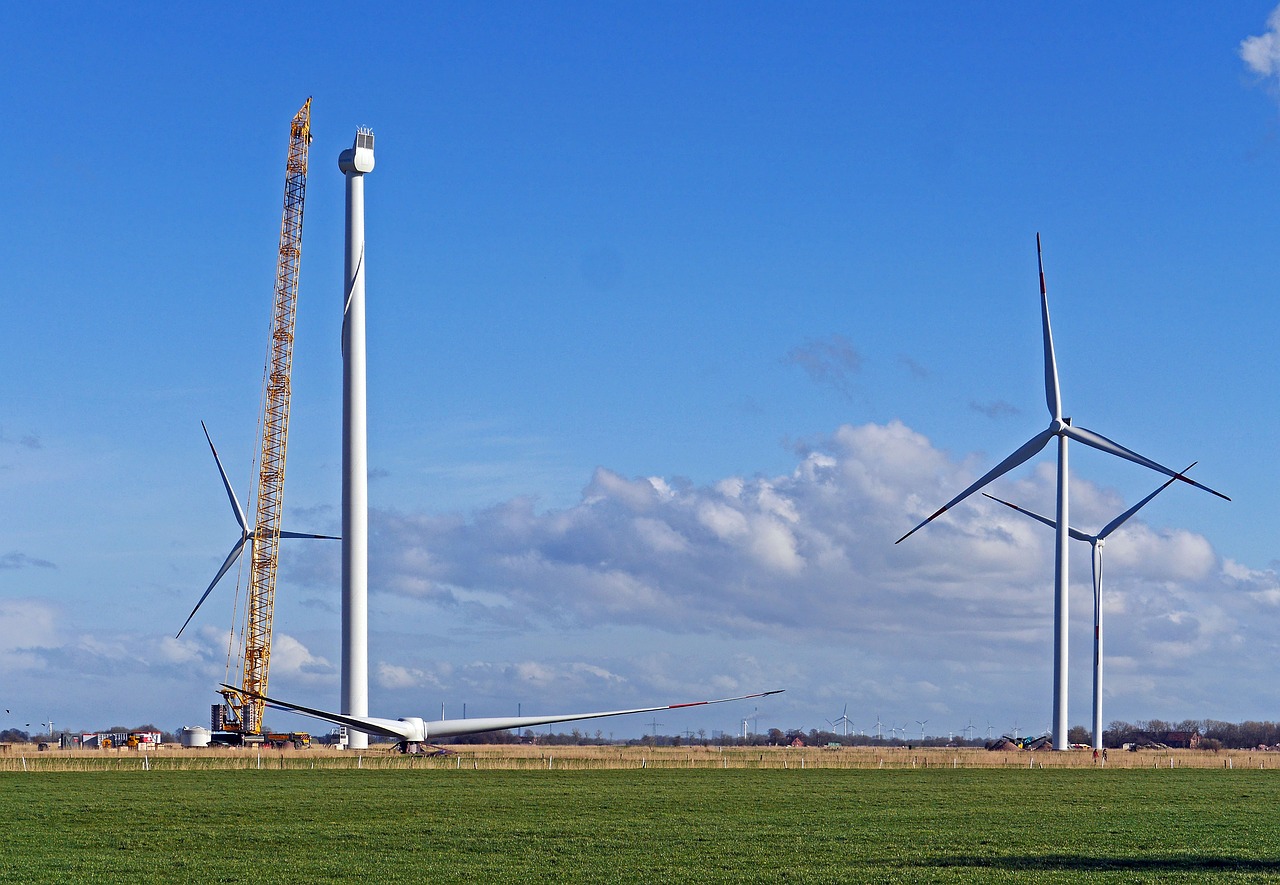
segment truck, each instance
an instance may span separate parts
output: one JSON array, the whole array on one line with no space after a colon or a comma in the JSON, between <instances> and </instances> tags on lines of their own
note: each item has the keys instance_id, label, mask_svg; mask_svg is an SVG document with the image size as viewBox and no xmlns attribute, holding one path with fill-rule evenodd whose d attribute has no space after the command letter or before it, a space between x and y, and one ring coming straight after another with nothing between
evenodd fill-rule
<instances>
[{"instance_id":1,"label":"truck","mask_svg":"<svg viewBox=\"0 0 1280 885\"><path fill-rule=\"evenodd\" d=\"M311 740L308 732L270 733L264 735L267 746L277 749L282 749L290 745L296 749L310 748Z\"/></svg>"}]
</instances>

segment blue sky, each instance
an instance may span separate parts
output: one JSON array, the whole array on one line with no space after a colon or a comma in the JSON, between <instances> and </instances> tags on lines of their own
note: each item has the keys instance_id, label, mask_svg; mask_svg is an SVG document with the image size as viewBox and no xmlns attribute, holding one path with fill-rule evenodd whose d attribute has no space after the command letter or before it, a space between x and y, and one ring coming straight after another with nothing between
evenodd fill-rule
<instances>
[{"instance_id":1,"label":"blue sky","mask_svg":"<svg viewBox=\"0 0 1280 885\"><path fill-rule=\"evenodd\" d=\"M0 680L13 724L200 724L223 676L233 587L221 587L180 642L171 638L234 539L234 525L198 424L206 420L240 494L249 492L290 116L314 95L285 522L300 531L338 528L342 181L335 159L361 124L377 133L377 168L367 179L373 711L388 715L605 708L787 687L761 707L760 727L817 727L848 705L855 726L929 719L929 730L1038 728L1050 720L1052 569L1049 536L983 503L959 509L902 546L891 542L1044 425L1034 235L1042 232L1066 414L1164 463L1184 466L1235 500L1170 489L1108 547L1108 718L1273 718L1280 696L1270 667L1280 615L1273 508L1277 495L1273 276L1280 149L1277 81L1262 43L1246 64L1241 41L1270 33L1271 4L980 5L712 4L406 5L353 17L348 6L318 4L304 14L244 7L195 12L66 4L11 14L0 95L12 130L0 151L9 173L1 260L9 282L0 415ZM285 698L319 706L337 701L338 550L320 543L287 547L282 563L271 688ZM1157 485L1157 477L1077 447L1072 454L1074 521L1094 530ZM1089 572L1084 548L1074 562L1071 723L1089 720ZM992 489L1027 506L1051 506L1050 453ZM735 730L748 710L721 708L665 727ZM643 722L613 722L605 730L639 735Z\"/></svg>"}]
</instances>

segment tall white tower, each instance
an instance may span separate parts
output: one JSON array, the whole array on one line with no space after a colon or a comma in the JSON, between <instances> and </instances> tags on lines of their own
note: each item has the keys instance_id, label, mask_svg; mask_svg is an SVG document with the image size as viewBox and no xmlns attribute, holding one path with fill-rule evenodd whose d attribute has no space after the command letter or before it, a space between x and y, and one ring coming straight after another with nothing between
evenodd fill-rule
<instances>
[{"instance_id":1,"label":"tall white tower","mask_svg":"<svg viewBox=\"0 0 1280 885\"><path fill-rule=\"evenodd\" d=\"M368 582L368 496L365 319L365 252L363 176L374 169L374 137L370 129L359 128L352 148L341 152L338 165L346 178L346 246L342 346L343 355L342 636L341 713L356 716L368 716L367 586ZM368 735L351 729L348 735L349 749L365 749L368 745Z\"/></svg>"}]
</instances>

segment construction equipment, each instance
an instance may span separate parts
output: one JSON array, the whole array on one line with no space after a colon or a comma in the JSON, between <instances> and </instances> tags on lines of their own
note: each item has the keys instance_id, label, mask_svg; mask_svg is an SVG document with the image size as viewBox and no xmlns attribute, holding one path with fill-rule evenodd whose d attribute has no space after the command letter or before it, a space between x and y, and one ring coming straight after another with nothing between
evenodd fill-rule
<instances>
[{"instance_id":1,"label":"construction equipment","mask_svg":"<svg viewBox=\"0 0 1280 885\"><path fill-rule=\"evenodd\" d=\"M261 446L256 489L256 525L252 539L245 625L236 655L237 636L232 632L228 654L228 677L234 660L240 662L240 689L225 687L220 691L226 703L212 705L212 729L260 739L264 704L260 697L267 690L272 634L272 620L280 538L291 387L290 383L307 172L311 97L292 118L288 155L272 323L262 394Z\"/></svg>"},{"instance_id":2,"label":"construction equipment","mask_svg":"<svg viewBox=\"0 0 1280 885\"><path fill-rule=\"evenodd\" d=\"M289 732L287 733L269 733L265 735L265 741L267 745L275 749L284 749L290 746L296 749L308 748L311 744L311 738L308 732Z\"/></svg>"}]
</instances>

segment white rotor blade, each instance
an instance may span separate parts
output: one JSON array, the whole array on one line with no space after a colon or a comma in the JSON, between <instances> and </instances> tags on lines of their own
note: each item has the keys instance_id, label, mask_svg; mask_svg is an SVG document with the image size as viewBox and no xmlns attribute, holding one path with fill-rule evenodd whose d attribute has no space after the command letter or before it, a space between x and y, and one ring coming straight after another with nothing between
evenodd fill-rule
<instances>
[{"instance_id":1,"label":"white rotor blade","mask_svg":"<svg viewBox=\"0 0 1280 885\"><path fill-rule=\"evenodd\" d=\"M743 696L705 701L664 705L644 708L611 711L535 716L500 717L481 719L463 719L441 720L426 723L429 737L451 737L497 730L515 729L555 723L670 710L756 698L779 693L784 690L773 690Z\"/></svg>"},{"instance_id":2,"label":"white rotor blade","mask_svg":"<svg viewBox=\"0 0 1280 885\"><path fill-rule=\"evenodd\" d=\"M238 523L243 531L247 532L248 528L246 518L234 492L204 422L200 421L214 457L226 491L234 511Z\"/></svg>"},{"instance_id":3,"label":"white rotor blade","mask_svg":"<svg viewBox=\"0 0 1280 885\"><path fill-rule=\"evenodd\" d=\"M408 723L397 720L352 716L315 709L277 700L236 687L223 684L224 688L231 689L247 697L261 699L272 707L298 713L326 721L389 737L407 740L422 740L415 735L413 726Z\"/></svg>"},{"instance_id":4,"label":"white rotor blade","mask_svg":"<svg viewBox=\"0 0 1280 885\"><path fill-rule=\"evenodd\" d=\"M1112 441L1096 433L1075 425L1066 425L1062 432L1071 438L1097 449L1113 454L1144 466L1173 478L1187 483L1226 500L1231 501L1229 497Z\"/></svg>"},{"instance_id":5,"label":"white rotor blade","mask_svg":"<svg viewBox=\"0 0 1280 885\"><path fill-rule=\"evenodd\" d=\"M991 499L1042 523L1047 526L1056 530L1057 525L1056 521L984 492L983 495ZM1068 527L1069 536L1074 539L1088 541L1093 541L1092 537L1078 530Z\"/></svg>"},{"instance_id":6,"label":"white rotor blade","mask_svg":"<svg viewBox=\"0 0 1280 885\"><path fill-rule=\"evenodd\" d=\"M1116 529L1163 491L1180 478L1199 462L1194 462L1178 475L1168 480L1155 490L1129 509L1106 525L1098 534L1099 540L1104 540Z\"/></svg>"},{"instance_id":7,"label":"white rotor blade","mask_svg":"<svg viewBox=\"0 0 1280 885\"><path fill-rule=\"evenodd\" d=\"M180 636L205 600L217 584L230 568L239 556L248 538L247 536L242 536L233 546L228 556L208 587L197 603L177 634L175 638Z\"/></svg>"},{"instance_id":8,"label":"white rotor blade","mask_svg":"<svg viewBox=\"0 0 1280 885\"><path fill-rule=\"evenodd\" d=\"M341 537L316 534L299 533L282 530L279 534L280 538L291 539L318 539L341 540Z\"/></svg>"},{"instance_id":9,"label":"white rotor blade","mask_svg":"<svg viewBox=\"0 0 1280 885\"><path fill-rule=\"evenodd\" d=\"M1055 435L1051 427L1036 435L978 480L895 542L900 543L912 534L982 487L1028 460L1041 450Z\"/></svg>"},{"instance_id":10,"label":"white rotor blade","mask_svg":"<svg viewBox=\"0 0 1280 885\"><path fill-rule=\"evenodd\" d=\"M1040 236L1037 231L1036 239L1041 299L1046 400L1051 419L1061 420L1060 390L1050 323L1045 277L1043 265Z\"/></svg>"},{"instance_id":11,"label":"white rotor blade","mask_svg":"<svg viewBox=\"0 0 1280 885\"><path fill-rule=\"evenodd\" d=\"M276 700L241 689L235 689L247 696L260 698L273 706L359 729L406 740L426 740L430 738L454 737L491 731L523 728L555 723L642 713L656 712L763 697L779 693L784 690L775 690L729 698L624 710L536 716L496 717L468 719L447 719L424 723L425 732L420 736L412 736L413 728L408 723L398 720L377 719L337 714Z\"/></svg>"}]
</instances>

